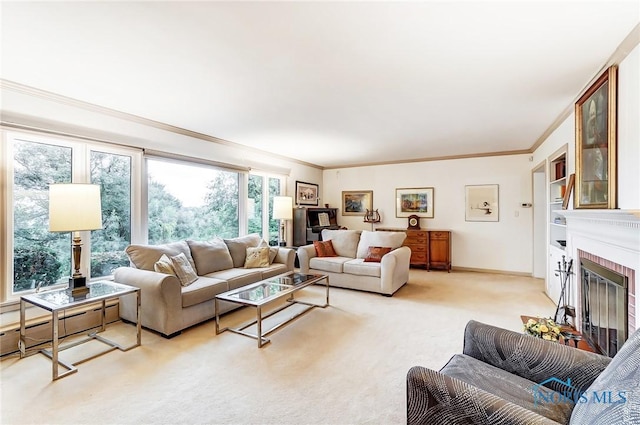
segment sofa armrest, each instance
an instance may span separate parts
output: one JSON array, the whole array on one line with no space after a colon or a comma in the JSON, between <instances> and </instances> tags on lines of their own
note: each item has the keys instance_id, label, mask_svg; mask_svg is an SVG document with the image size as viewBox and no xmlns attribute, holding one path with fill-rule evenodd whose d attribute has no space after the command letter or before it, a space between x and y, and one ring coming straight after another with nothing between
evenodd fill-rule
<instances>
[{"instance_id":1,"label":"sofa armrest","mask_svg":"<svg viewBox=\"0 0 640 425\"><path fill-rule=\"evenodd\" d=\"M182 303L181 284L176 276L128 267L120 267L114 271L114 281L136 287L141 288L141 309L142 325L168 336L182 330ZM135 307L135 299L125 296L120 299L120 315L123 319L136 322Z\"/></svg>"},{"instance_id":2,"label":"sofa armrest","mask_svg":"<svg viewBox=\"0 0 640 425\"><path fill-rule=\"evenodd\" d=\"M310 268L309 265L310 259L317 256L315 249L313 244L302 246L298 248L297 253L301 273L308 273Z\"/></svg>"},{"instance_id":3,"label":"sofa armrest","mask_svg":"<svg viewBox=\"0 0 640 425\"><path fill-rule=\"evenodd\" d=\"M571 387L580 392L586 391L591 384L600 374L610 362L610 358L561 344L470 320L465 329L463 353L489 364L534 382L542 384L555 391L562 392L567 390L567 386L562 384L571 378Z\"/></svg>"},{"instance_id":4,"label":"sofa armrest","mask_svg":"<svg viewBox=\"0 0 640 425\"><path fill-rule=\"evenodd\" d=\"M381 292L388 295L391 295L398 289L408 281L410 265L411 249L405 246L402 246L384 255L381 260L381 268L380 272L381 282Z\"/></svg>"},{"instance_id":5,"label":"sofa armrest","mask_svg":"<svg viewBox=\"0 0 640 425\"><path fill-rule=\"evenodd\" d=\"M427 368L417 366L411 368L408 372L406 380L407 388L407 425L419 424L440 425L460 424L487 425L491 424L544 425L557 425L558 423L538 414L457 379Z\"/></svg>"},{"instance_id":6,"label":"sofa armrest","mask_svg":"<svg viewBox=\"0 0 640 425\"><path fill-rule=\"evenodd\" d=\"M276 256L273 262L283 264L285 265L288 271L294 271L295 255L295 249L280 247Z\"/></svg>"}]
</instances>

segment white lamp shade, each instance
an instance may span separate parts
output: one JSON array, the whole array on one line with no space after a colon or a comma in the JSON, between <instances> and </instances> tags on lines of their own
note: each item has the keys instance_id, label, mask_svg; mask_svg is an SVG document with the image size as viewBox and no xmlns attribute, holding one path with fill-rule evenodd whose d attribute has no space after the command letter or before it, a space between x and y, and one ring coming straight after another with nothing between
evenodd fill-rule
<instances>
[{"instance_id":1,"label":"white lamp shade","mask_svg":"<svg viewBox=\"0 0 640 425\"><path fill-rule=\"evenodd\" d=\"M70 232L102 229L102 221L100 191L100 186L91 184L52 184L49 190L49 230L52 232Z\"/></svg>"},{"instance_id":2,"label":"white lamp shade","mask_svg":"<svg viewBox=\"0 0 640 425\"><path fill-rule=\"evenodd\" d=\"M275 196L273 199L273 219L280 219L289 220L293 218L293 200L291 197L281 196Z\"/></svg>"}]
</instances>

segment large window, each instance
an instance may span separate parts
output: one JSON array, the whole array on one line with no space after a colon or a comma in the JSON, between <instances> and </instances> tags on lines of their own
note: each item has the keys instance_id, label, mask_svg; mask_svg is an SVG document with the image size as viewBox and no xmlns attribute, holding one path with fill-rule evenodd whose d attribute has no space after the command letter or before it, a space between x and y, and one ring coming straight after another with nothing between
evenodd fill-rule
<instances>
[{"instance_id":1,"label":"large window","mask_svg":"<svg viewBox=\"0 0 640 425\"><path fill-rule=\"evenodd\" d=\"M283 192L282 187L282 179L279 177L255 174L249 175L247 215L248 217L248 229L249 233L258 233L262 235L265 240L269 241L269 245L278 245L279 220L272 219L273 197L279 195Z\"/></svg>"},{"instance_id":2,"label":"large window","mask_svg":"<svg viewBox=\"0 0 640 425\"><path fill-rule=\"evenodd\" d=\"M50 184L72 182L72 148L68 146L45 144L22 139L15 139L12 144L13 152L13 285L12 292L19 292L44 286L50 286L58 283L63 276L68 276L71 269L70 256L70 235L48 232L48 192Z\"/></svg>"},{"instance_id":3,"label":"large window","mask_svg":"<svg viewBox=\"0 0 640 425\"><path fill-rule=\"evenodd\" d=\"M239 236L239 198L240 176L239 172L223 170L213 167L181 161L150 158L146 159L148 182L148 240L151 245L188 239L199 240L207 240L216 236L228 238Z\"/></svg>"},{"instance_id":4,"label":"large window","mask_svg":"<svg viewBox=\"0 0 640 425\"><path fill-rule=\"evenodd\" d=\"M83 244L81 270L87 278L110 276L116 267L129 264L123 249L131 243L132 217L132 204L135 191L132 185L134 173L138 171L142 153L132 150L62 138L45 138L30 134L8 133L3 141L7 160L3 164L7 171L7 220L8 236L5 241L9 258L2 258L3 278L10 282L3 290L2 301L24 292L57 284L66 285L71 271L71 233L49 233L48 212L49 185L55 183L100 183L103 221L103 230L81 233Z\"/></svg>"},{"instance_id":5,"label":"large window","mask_svg":"<svg viewBox=\"0 0 640 425\"><path fill-rule=\"evenodd\" d=\"M98 151L90 151L90 167L91 183L101 185L101 200L103 229L92 231L91 236L91 276L107 276L112 274L117 267L129 265L129 261L124 250L131 242L132 183L132 160L131 156Z\"/></svg>"},{"instance_id":6,"label":"large window","mask_svg":"<svg viewBox=\"0 0 640 425\"><path fill-rule=\"evenodd\" d=\"M143 156L141 150L69 138L18 132L2 132L1 158L6 177L3 181L2 216L7 230L2 236L0 265L3 283L0 293L0 302L15 299L21 293L55 285L66 286L71 270L71 233L49 233L48 212L49 185L55 183L92 183L101 185L102 230L80 232L83 244L81 271L89 279L111 276L115 268L130 264L124 250L131 243L158 244L188 239L209 240L215 237L231 238L248 233L258 233L273 246L278 242L278 221L272 219L273 197L284 192L282 176L247 172L243 169L155 156L146 158L146 176L142 174ZM141 207L144 188L147 194L146 215Z\"/></svg>"}]
</instances>

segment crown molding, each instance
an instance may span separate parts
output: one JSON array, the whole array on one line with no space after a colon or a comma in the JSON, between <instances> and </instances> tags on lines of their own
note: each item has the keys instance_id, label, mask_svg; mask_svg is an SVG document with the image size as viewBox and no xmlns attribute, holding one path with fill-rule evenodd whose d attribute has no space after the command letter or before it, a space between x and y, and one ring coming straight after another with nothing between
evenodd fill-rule
<instances>
[{"instance_id":1,"label":"crown molding","mask_svg":"<svg viewBox=\"0 0 640 425\"><path fill-rule=\"evenodd\" d=\"M259 153L270 157L279 159L322 170L321 166L292 158L282 155L276 154L255 148L251 148L240 144L216 137L164 123L132 114L72 98L5 79L0 79L0 88L35 97L45 100L108 116L146 126L181 135L197 139L230 147L245 152Z\"/></svg>"}]
</instances>

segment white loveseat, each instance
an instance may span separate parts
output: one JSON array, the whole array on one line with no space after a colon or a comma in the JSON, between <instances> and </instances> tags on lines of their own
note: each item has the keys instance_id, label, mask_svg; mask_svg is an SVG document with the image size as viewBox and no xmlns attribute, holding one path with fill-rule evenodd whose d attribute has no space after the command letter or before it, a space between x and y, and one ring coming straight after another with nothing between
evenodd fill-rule
<instances>
[{"instance_id":1,"label":"white loveseat","mask_svg":"<svg viewBox=\"0 0 640 425\"><path fill-rule=\"evenodd\" d=\"M322 234L322 241L331 241L336 256L319 257L313 244L299 247L297 251L301 273L316 273L328 275L330 286L373 292L391 296L408 281L411 251L408 247L402 245L407 235L403 232L383 232L351 230L333 230L323 229ZM373 262L365 261L370 247L388 247L392 250L383 256L380 262Z\"/></svg>"}]
</instances>

